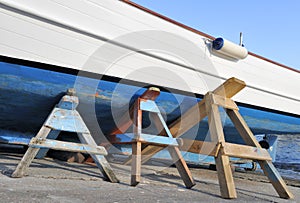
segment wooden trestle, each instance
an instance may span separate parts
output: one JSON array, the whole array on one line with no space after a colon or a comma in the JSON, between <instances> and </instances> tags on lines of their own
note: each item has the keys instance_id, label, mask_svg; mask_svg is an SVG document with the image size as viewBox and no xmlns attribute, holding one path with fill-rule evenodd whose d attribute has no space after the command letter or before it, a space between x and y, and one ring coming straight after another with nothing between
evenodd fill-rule
<instances>
[{"instance_id":1,"label":"wooden trestle","mask_svg":"<svg viewBox=\"0 0 300 203\"><path fill-rule=\"evenodd\" d=\"M208 92L201 101L189 109L189 110L167 127L165 125L163 135L168 137L172 134L173 138L178 138L206 117L208 117L209 130L211 138L211 142L182 139L180 149L186 151L214 156L216 165L220 188L222 198L237 198L237 195L231 169L229 157L234 157L250 159L258 161L264 173L268 178L281 198L293 198L293 194L288 189L284 181L272 163L272 160L268 152L260 146L250 129L239 112L239 108L231 98L239 92L246 86L245 82L235 78L230 78L212 92ZM130 113L133 117L133 121L127 117L122 118L120 122L120 127L112 132L112 134L120 134L124 132L133 124L135 137L132 146L133 151L131 156L125 161L125 164L132 164L132 186L139 182L140 170L140 164L145 162L150 159L153 155L164 149L167 145L155 143L157 145L146 145L141 151L141 143L150 143L142 139L141 130L142 115L141 102L154 101L160 92L149 89L135 102L134 106L130 109ZM239 133L247 145L242 145L227 143L225 140L220 114L219 107L223 107ZM185 163L180 154L177 146L172 148L171 154L175 154L175 158L179 160L180 165L179 168L183 168L185 175L182 175L186 183L187 187L191 187L194 183L191 178L189 171Z\"/></svg>"}]
</instances>

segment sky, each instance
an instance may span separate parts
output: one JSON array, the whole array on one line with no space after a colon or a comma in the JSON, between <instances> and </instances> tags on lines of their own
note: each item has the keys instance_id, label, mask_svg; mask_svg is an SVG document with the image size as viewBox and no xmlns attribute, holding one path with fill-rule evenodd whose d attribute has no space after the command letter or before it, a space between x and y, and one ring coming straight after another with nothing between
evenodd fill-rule
<instances>
[{"instance_id":1,"label":"sky","mask_svg":"<svg viewBox=\"0 0 300 203\"><path fill-rule=\"evenodd\" d=\"M132 1L177 21L215 37L222 37L235 43L239 43L239 33L243 31L243 43L248 50L257 54L295 69L300 70L300 0L253 0L249 1L241 0L217 0L211 1L205 0L132 0Z\"/></svg>"}]
</instances>

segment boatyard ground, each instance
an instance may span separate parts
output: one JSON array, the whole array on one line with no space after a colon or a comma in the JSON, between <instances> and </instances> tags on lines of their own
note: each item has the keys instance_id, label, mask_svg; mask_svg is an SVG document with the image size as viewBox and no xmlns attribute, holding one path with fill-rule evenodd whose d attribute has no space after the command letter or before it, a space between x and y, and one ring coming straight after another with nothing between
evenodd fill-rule
<instances>
[{"instance_id":1,"label":"boatyard ground","mask_svg":"<svg viewBox=\"0 0 300 203\"><path fill-rule=\"evenodd\" d=\"M122 165L119 159L115 159L111 164L121 183L110 183L103 180L98 168L86 164L68 163L47 158L40 160L35 159L28 171L28 175L22 178L13 179L10 175L20 161L22 155L13 153L0 152L0 202L70 202L74 203L79 202L254 202L300 202L300 185L299 181L288 181L289 188L295 196L295 200L286 200L279 198L275 190L265 177L256 173L234 172L235 181L238 197L236 200L225 200L220 197L220 194L216 171L200 168L190 168L197 185L190 189L186 189L175 168L162 166L143 165L142 172L142 182L136 187L130 186L130 167Z\"/></svg>"}]
</instances>

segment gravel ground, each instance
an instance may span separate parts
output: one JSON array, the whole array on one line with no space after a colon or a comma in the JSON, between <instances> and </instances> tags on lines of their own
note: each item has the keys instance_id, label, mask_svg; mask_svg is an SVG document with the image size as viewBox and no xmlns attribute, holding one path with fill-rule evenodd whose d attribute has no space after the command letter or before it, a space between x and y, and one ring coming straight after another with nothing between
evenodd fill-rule
<instances>
[{"instance_id":1,"label":"gravel ground","mask_svg":"<svg viewBox=\"0 0 300 203\"><path fill-rule=\"evenodd\" d=\"M99 169L93 166L84 164L68 163L47 158L40 160L35 159L30 167L26 176L22 178L10 178L10 175L20 160L22 155L0 152L0 202L90 202L144 202L232 202L300 202L300 191L299 182L292 181L289 188L295 196L295 200L286 200L279 198L276 192L266 178L260 175L254 174L235 172L234 175L238 198L233 200L226 200L221 198L218 184L216 171L209 170L201 168L192 168L191 171L196 182L196 186L191 189L186 189L175 168L171 167L159 166L143 165L142 170L142 181L137 187L130 187L130 167L123 165L115 160L111 165L120 181L120 183L110 183L103 180Z\"/></svg>"}]
</instances>

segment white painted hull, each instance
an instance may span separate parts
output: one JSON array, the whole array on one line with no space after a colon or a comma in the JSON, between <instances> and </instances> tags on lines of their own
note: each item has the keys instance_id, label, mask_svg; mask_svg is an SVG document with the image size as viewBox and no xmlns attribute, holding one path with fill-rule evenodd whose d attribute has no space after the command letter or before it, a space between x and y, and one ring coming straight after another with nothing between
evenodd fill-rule
<instances>
[{"instance_id":1,"label":"white painted hull","mask_svg":"<svg viewBox=\"0 0 300 203\"><path fill-rule=\"evenodd\" d=\"M76 1L68 0L46 0L42 1L36 0L27 1L17 0L0 0L1 4L0 15L0 55L44 63L132 80L171 88L199 94L204 94L218 86L227 78L236 77L245 81L248 87L233 99L243 103L294 114L300 115L300 97L299 93L300 81L299 73L250 55L246 59L238 61L227 60L212 54L205 43L205 37L192 32L117 0L80 0ZM147 49L149 44L159 44L163 50L172 50L176 56ZM142 53L136 53L113 43L119 43L134 49L150 52L150 56ZM184 56L201 60L200 65L193 67ZM192 46L182 46L176 39L181 39L191 42ZM158 37L150 34L154 34L162 31L168 32ZM155 67L163 67L163 72L155 71ZM113 44L108 43L105 39L112 40ZM142 40L147 45L140 45ZM182 52L182 57L177 55ZM188 69L189 66L196 70ZM201 50L194 53L193 50Z\"/></svg>"}]
</instances>

